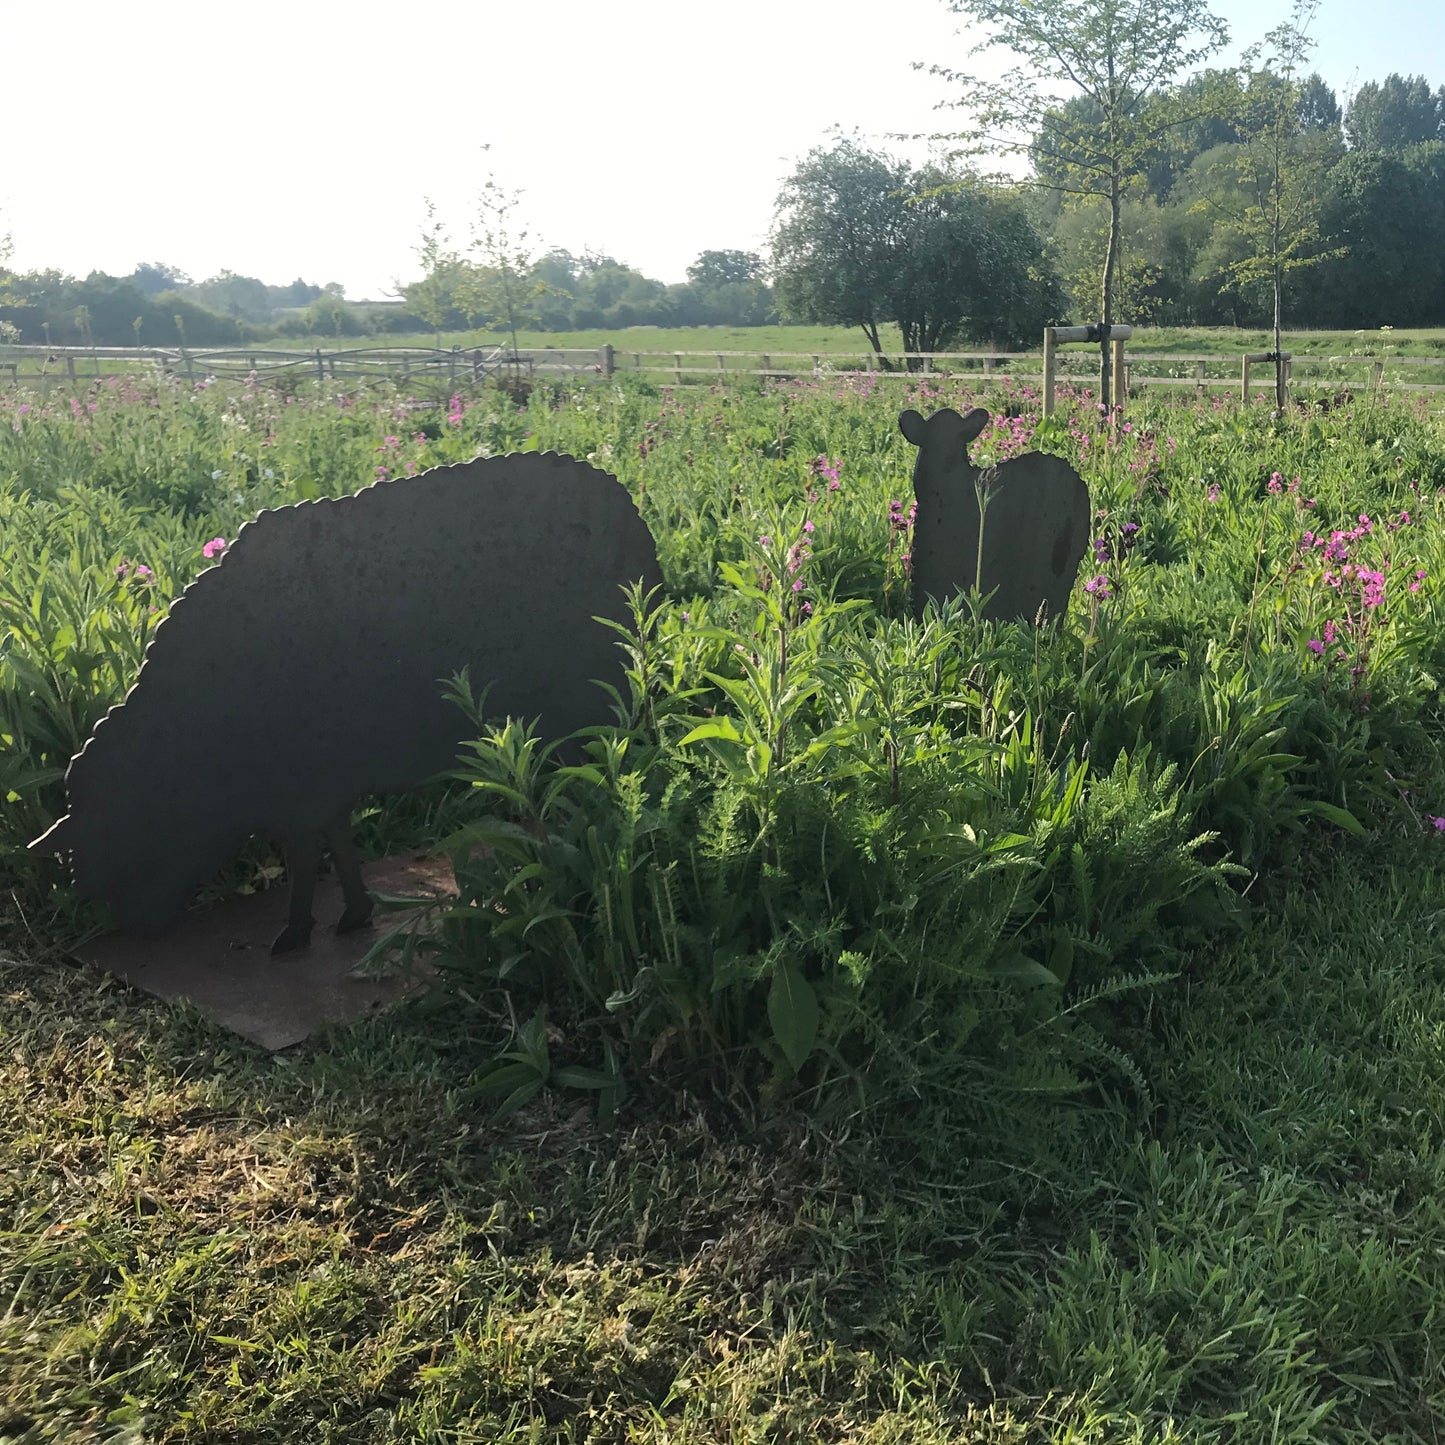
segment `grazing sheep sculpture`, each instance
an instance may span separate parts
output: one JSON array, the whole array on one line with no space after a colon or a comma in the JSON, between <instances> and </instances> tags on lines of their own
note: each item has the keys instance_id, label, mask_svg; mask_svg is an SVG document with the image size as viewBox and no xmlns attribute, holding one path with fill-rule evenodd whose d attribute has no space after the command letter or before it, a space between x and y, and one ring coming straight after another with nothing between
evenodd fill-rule
<instances>
[{"instance_id":1,"label":"grazing sheep sculpture","mask_svg":"<svg viewBox=\"0 0 1445 1445\"><path fill-rule=\"evenodd\" d=\"M76 890L108 905L122 928L156 934L182 909L194 888L232 859L247 836L266 831L284 842L291 888L289 917L272 953L306 945L313 925L311 906L323 842L330 845L346 904L337 931L361 928L372 914L350 833L351 806L364 794L405 790L452 766L469 731L465 713L442 696L443 681L464 668L486 696L488 714L539 720L541 734L553 739L608 719L608 697L596 681L625 681L615 634L595 618L628 619L624 585L661 583L654 541L626 490L612 476L571 458L549 453L485 458L371 486L355 495L267 510L243 528L220 562L192 582L157 629L131 693L102 719L66 774L70 812L31 847L70 856Z\"/></svg>"},{"instance_id":2,"label":"grazing sheep sculpture","mask_svg":"<svg viewBox=\"0 0 1445 1445\"><path fill-rule=\"evenodd\" d=\"M1088 486L1064 459L1036 452L1014 457L983 474L970 460L967 448L989 421L989 412L978 407L964 416L945 408L926 419L914 410L903 411L898 422L902 435L920 449L913 474L916 504L912 550L913 610L921 616L929 599L940 601L980 583L979 592L990 597L982 612L987 619L1034 621L1040 614L1053 619L1063 614L1087 543L1091 514ZM986 507L981 507L976 486L982 474L986 482ZM979 547L981 518L984 544Z\"/></svg>"}]
</instances>

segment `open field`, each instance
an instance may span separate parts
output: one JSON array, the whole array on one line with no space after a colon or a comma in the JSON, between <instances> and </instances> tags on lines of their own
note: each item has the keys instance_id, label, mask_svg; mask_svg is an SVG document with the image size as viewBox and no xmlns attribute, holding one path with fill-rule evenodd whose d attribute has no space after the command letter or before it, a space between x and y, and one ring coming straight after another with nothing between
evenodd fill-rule
<instances>
[{"instance_id":1,"label":"open field","mask_svg":"<svg viewBox=\"0 0 1445 1445\"><path fill-rule=\"evenodd\" d=\"M635 378L538 388L521 408L494 389L417 408L400 395L122 380L70 397L0 396L0 1219L0 1441L504 1441L1171 1442L1435 1442L1445 1430L1445 1052L1443 700L1445 432L1417 400L1290 412L1145 397L1121 432L1096 431L1082 397L1043 423L1030 385L836 376L682 391ZM586 456L627 485L658 540L667 593L634 629L630 685L587 768L564 780L532 772L516 730L483 726L452 784L364 810L358 826L371 853L456 839L462 903L437 934L438 992L404 1010L275 1058L61 962L65 945L97 921L24 846L64 808L60 771L101 714L123 696L169 603L257 510L517 448ZM965 603L915 622L907 607L911 448L896 415L979 402L995 413L973 454L994 461L1034 446L1070 458L1088 482L1097 523L1067 618L1047 633L981 622ZM210 890L265 886L276 860L258 840Z\"/></svg>"},{"instance_id":2,"label":"open field","mask_svg":"<svg viewBox=\"0 0 1445 1445\"><path fill-rule=\"evenodd\" d=\"M658 328L652 327L566 332L520 332L517 339L522 349L595 349L609 343L619 351L739 351L863 356L868 345L858 327L780 326L751 328L723 327ZM1285 347L1298 355L1445 355L1445 329L1387 330L1377 331L1313 331L1284 333ZM1129 343L1130 351L1234 354L1269 351L1273 339L1268 331L1224 328L1144 328L1136 329ZM438 339L432 332L352 338L322 337L268 341L268 347L304 349L316 346L369 345L435 345ZM443 347L511 346L511 334L475 330L439 333ZM899 328L887 324L879 329L886 351L902 351ZM956 351L986 350L970 344L960 344Z\"/></svg>"}]
</instances>

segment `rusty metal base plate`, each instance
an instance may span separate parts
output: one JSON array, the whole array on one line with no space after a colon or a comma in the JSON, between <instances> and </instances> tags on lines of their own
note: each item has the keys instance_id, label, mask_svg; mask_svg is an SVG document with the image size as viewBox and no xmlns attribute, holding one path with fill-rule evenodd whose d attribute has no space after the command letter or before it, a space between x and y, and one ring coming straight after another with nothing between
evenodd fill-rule
<instances>
[{"instance_id":1,"label":"rusty metal base plate","mask_svg":"<svg viewBox=\"0 0 1445 1445\"><path fill-rule=\"evenodd\" d=\"M318 881L314 908L317 924L308 948L273 959L270 944L285 921L285 889L232 898L208 909L188 912L158 940L111 934L94 940L72 951L78 960L111 973L133 987L167 1001L188 1001L213 1022L272 1051L294 1046L327 1026L352 1022L417 992L426 980L415 971L409 977L373 978L356 976L355 967L386 931L397 928L406 913L379 910L372 926L339 938L331 931L344 906L338 881L333 877ZM393 897L447 897L457 890L447 859L407 857L386 858L362 867L369 890Z\"/></svg>"}]
</instances>

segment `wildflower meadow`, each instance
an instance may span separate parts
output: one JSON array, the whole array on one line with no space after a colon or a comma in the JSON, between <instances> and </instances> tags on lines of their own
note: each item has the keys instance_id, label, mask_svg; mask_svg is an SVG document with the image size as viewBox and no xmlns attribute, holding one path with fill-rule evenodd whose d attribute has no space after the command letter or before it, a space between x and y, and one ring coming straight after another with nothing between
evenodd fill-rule
<instances>
[{"instance_id":1,"label":"wildflower meadow","mask_svg":"<svg viewBox=\"0 0 1445 1445\"><path fill-rule=\"evenodd\" d=\"M0 394L0 882L4 886L0 1088L0 1438L142 1440L1413 1441L1445 1429L1443 1006L1445 775L1438 746L1445 667L1445 429L1424 400L1332 398L1330 407L1147 400L1107 427L1080 390L1047 419L1028 384L855 372L802 381L661 387L631 377L432 396L128 377L70 395ZM426 965L434 986L402 1010L274 1058L63 964L65 946L101 923L26 846L64 812L63 770L105 711L123 698L169 605L259 511L478 456L536 449L584 458L626 484L656 538L666 586L631 599L626 688L566 765L519 720L491 717L465 678L438 680L474 725L453 774L405 797L367 800L356 821L369 851L446 851L460 894L377 947L375 967ZM1067 616L1042 629L982 621L975 596L912 611L913 448L898 431L899 410L986 407L992 418L970 452L981 467L1033 449L1068 458L1090 486L1094 528ZM281 872L272 841L256 838L204 898L267 887Z\"/></svg>"}]
</instances>

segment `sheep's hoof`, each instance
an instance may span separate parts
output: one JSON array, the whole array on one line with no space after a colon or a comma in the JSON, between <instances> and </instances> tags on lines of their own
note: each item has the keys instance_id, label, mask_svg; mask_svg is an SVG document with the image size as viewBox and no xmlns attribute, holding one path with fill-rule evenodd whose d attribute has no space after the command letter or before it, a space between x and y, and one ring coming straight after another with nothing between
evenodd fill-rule
<instances>
[{"instance_id":1,"label":"sheep's hoof","mask_svg":"<svg viewBox=\"0 0 1445 1445\"><path fill-rule=\"evenodd\" d=\"M365 904L357 908L347 908L337 923L334 932L339 936L354 932L371 925L374 904L368 899Z\"/></svg>"},{"instance_id":2,"label":"sheep's hoof","mask_svg":"<svg viewBox=\"0 0 1445 1445\"><path fill-rule=\"evenodd\" d=\"M309 920L304 924L290 923L278 934L271 947L271 955L275 956L309 947L314 920Z\"/></svg>"}]
</instances>

